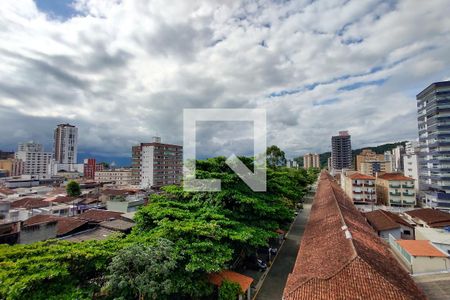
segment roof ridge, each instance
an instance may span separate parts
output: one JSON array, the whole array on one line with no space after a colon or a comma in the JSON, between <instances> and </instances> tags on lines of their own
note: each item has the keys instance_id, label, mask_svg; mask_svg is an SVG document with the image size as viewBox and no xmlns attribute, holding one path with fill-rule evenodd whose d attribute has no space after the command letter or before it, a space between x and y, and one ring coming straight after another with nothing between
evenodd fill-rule
<instances>
[{"instance_id":1,"label":"roof ridge","mask_svg":"<svg viewBox=\"0 0 450 300\"><path fill-rule=\"evenodd\" d=\"M341 222L347 229L350 233L351 235L351 233L348 226L347 225L341 211L341 208L337 200L335 189L330 181L328 181L328 183L331 189L333 198L334 198L334 203L336 204L338 213L341 220ZM348 260L351 261L359 254L357 252L352 238L345 238L350 241L349 242L353 250L353 254L352 259ZM345 194L344 197L346 196Z\"/></svg>"}]
</instances>

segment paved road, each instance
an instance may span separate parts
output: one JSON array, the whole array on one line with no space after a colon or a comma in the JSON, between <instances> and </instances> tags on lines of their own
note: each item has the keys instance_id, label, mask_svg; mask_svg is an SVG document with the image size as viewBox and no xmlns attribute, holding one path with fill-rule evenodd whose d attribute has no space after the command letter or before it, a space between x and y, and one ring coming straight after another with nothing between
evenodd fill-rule
<instances>
[{"instance_id":1,"label":"paved road","mask_svg":"<svg viewBox=\"0 0 450 300\"><path fill-rule=\"evenodd\" d=\"M303 234L309 215L311 204L304 204L304 208L302 212L299 213L295 220L283 246L280 250L277 258L273 264L255 300L275 300L282 299L283 292L288 275L292 270L297 256L301 238Z\"/></svg>"}]
</instances>

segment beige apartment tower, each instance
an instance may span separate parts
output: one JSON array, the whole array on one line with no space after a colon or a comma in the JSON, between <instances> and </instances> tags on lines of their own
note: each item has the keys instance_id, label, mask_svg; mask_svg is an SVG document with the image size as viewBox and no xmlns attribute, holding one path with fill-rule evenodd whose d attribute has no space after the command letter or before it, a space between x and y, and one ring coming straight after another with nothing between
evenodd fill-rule
<instances>
[{"instance_id":1,"label":"beige apartment tower","mask_svg":"<svg viewBox=\"0 0 450 300\"><path fill-rule=\"evenodd\" d=\"M303 165L304 169L315 168L320 168L320 161L319 154L315 153L308 153L303 156Z\"/></svg>"}]
</instances>

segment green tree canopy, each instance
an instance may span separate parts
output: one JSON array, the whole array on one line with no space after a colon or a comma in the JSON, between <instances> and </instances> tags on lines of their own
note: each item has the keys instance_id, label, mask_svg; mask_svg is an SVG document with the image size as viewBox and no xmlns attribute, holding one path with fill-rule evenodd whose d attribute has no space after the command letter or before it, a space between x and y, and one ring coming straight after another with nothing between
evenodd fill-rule
<instances>
[{"instance_id":1,"label":"green tree canopy","mask_svg":"<svg viewBox=\"0 0 450 300\"><path fill-rule=\"evenodd\" d=\"M148 245L140 244L134 244L119 251L112 261L108 268L110 275L107 276L107 291L116 298L131 299L160 299L167 298L173 291L174 284L170 276L176 267L177 261L177 255L172 242L166 239L161 238Z\"/></svg>"},{"instance_id":2,"label":"green tree canopy","mask_svg":"<svg viewBox=\"0 0 450 300\"><path fill-rule=\"evenodd\" d=\"M68 196L73 197L77 197L81 195L81 190L80 186L77 182L72 180L73 181L69 181L66 187L66 192Z\"/></svg>"},{"instance_id":3,"label":"green tree canopy","mask_svg":"<svg viewBox=\"0 0 450 300\"><path fill-rule=\"evenodd\" d=\"M269 167L278 167L285 166L286 164L286 160L284 151L281 150L278 146L275 145L269 146L266 151L267 159L267 163Z\"/></svg>"}]
</instances>

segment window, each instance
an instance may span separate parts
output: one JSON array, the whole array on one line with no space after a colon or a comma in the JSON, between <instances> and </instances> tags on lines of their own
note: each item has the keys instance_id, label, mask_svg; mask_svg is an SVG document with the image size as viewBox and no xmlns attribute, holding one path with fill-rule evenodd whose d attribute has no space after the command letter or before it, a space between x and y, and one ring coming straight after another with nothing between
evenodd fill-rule
<instances>
[{"instance_id":1,"label":"window","mask_svg":"<svg viewBox=\"0 0 450 300\"><path fill-rule=\"evenodd\" d=\"M410 235L411 234L410 230L405 230L402 232L406 235Z\"/></svg>"}]
</instances>

